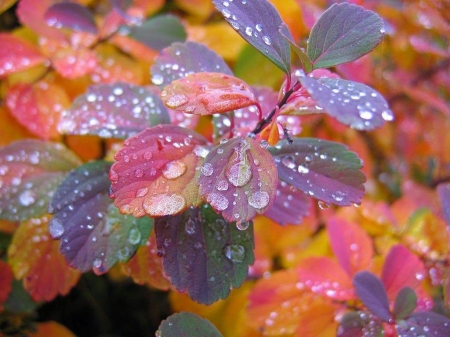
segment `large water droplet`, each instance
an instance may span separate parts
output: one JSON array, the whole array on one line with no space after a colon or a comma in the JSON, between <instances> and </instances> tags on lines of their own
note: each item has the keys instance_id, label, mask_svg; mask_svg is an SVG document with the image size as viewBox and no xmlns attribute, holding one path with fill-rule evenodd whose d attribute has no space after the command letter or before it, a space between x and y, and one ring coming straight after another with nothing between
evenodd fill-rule
<instances>
[{"instance_id":1,"label":"large water droplet","mask_svg":"<svg viewBox=\"0 0 450 337\"><path fill-rule=\"evenodd\" d=\"M185 173L187 169L187 166L183 162L176 160L168 163L167 163L162 172L163 176L168 179L175 179L179 177Z\"/></svg>"},{"instance_id":2,"label":"large water droplet","mask_svg":"<svg viewBox=\"0 0 450 337\"><path fill-rule=\"evenodd\" d=\"M228 182L225 180L220 180L217 184L216 186L217 190L222 191L228 190L229 186Z\"/></svg>"},{"instance_id":3,"label":"large water droplet","mask_svg":"<svg viewBox=\"0 0 450 337\"><path fill-rule=\"evenodd\" d=\"M22 206L29 206L35 203L36 199L36 195L34 191L28 190L26 190L19 195L19 201Z\"/></svg>"},{"instance_id":4,"label":"large water droplet","mask_svg":"<svg viewBox=\"0 0 450 337\"><path fill-rule=\"evenodd\" d=\"M102 265L102 260L98 258L95 258L93 262L93 267L97 269L101 267Z\"/></svg>"},{"instance_id":5,"label":"large water droplet","mask_svg":"<svg viewBox=\"0 0 450 337\"><path fill-rule=\"evenodd\" d=\"M170 195L163 194L151 197L144 200L143 207L146 213L152 216L162 216L175 214L180 212L186 206L186 202L183 196L175 194Z\"/></svg>"},{"instance_id":6,"label":"large water droplet","mask_svg":"<svg viewBox=\"0 0 450 337\"><path fill-rule=\"evenodd\" d=\"M185 230L187 234L191 235L195 233L196 227L195 221L191 219L190 219L186 222L185 226Z\"/></svg>"},{"instance_id":7,"label":"large water droplet","mask_svg":"<svg viewBox=\"0 0 450 337\"><path fill-rule=\"evenodd\" d=\"M241 263L244 261L245 255L245 249L243 246L239 245L226 245L224 249L224 253L227 258L232 261L237 263Z\"/></svg>"},{"instance_id":8,"label":"large water droplet","mask_svg":"<svg viewBox=\"0 0 450 337\"><path fill-rule=\"evenodd\" d=\"M152 83L156 85L161 85L164 81L164 77L159 74L154 74L151 79Z\"/></svg>"},{"instance_id":9,"label":"large water droplet","mask_svg":"<svg viewBox=\"0 0 450 337\"><path fill-rule=\"evenodd\" d=\"M386 121L393 121L394 117L394 116L391 110L384 110L382 113L382 118Z\"/></svg>"},{"instance_id":10,"label":"large water droplet","mask_svg":"<svg viewBox=\"0 0 450 337\"><path fill-rule=\"evenodd\" d=\"M226 169L226 175L231 184L237 187L239 187L243 186L249 182L252 176L251 166L241 162L237 162L232 165Z\"/></svg>"},{"instance_id":11,"label":"large water droplet","mask_svg":"<svg viewBox=\"0 0 450 337\"><path fill-rule=\"evenodd\" d=\"M171 108L176 108L189 102L189 100L186 95L182 94L172 95L166 102L166 105L170 107Z\"/></svg>"},{"instance_id":12,"label":"large water droplet","mask_svg":"<svg viewBox=\"0 0 450 337\"><path fill-rule=\"evenodd\" d=\"M325 202L320 200L319 202L318 200L318 205L320 209L324 210L329 208L330 206L331 205Z\"/></svg>"},{"instance_id":13,"label":"large water droplet","mask_svg":"<svg viewBox=\"0 0 450 337\"><path fill-rule=\"evenodd\" d=\"M290 169L294 169L296 165L295 160L296 159L292 156L288 155L289 156L284 156L281 161L283 165L289 168Z\"/></svg>"},{"instance_id":14,"label":"large water droplet","mask_svg":"<svg viewBox=\"0 0 450 337\"><path fill-rule=\"evenodd\" d=\"M243 231L248 229L250 225L250 222L244 221L237 221L236 224L237 229ZM238 215L239 218L239 214L236 214L235 215L236 218L236 215Z\"/></svg>"},{"instance_id":15,"label":"large water droplet","mask_svg":"<svg viewBox=\"0 0 450 337\"><path fill-rule=\"evenodd\" d=\"M246 27L245 30L246 35L248 36L252 36L253 30L251 27Z\"/></svg>"},{"instance_id":16,"label":"large water droplet","mask_svg":"<svg viewBox=\"0 0 450 337\"><path fill-rule=\"evenodd\" d=\"M309 173L309 169L306 167L302 165L299 165L298 168L298 172L304 174L305 174Z\"/></svg>"},{"instance_id":17,"label":"large water droplet","mask_svg":"<svg viewBox=\"0 0 450 337\"><path fill-rule=\"evenodd\" d=\"M269 194L267 192L263 191L259 191L254 193L248 198L248 201L249 205L257 209L261 209L267 206L270 200Z\"/></svg>"},{"instance_id":18,"label":"large water droplet","mask_svg":"<svg viewBox=\"0 0 450 337\"><path fill-rule=\"evenodd\" d=\"M207 200L216 210L221 211L222 211L228 208L229 202L227 198L221 194L216 193L212 193L208 195Z\"/></svg>"},{"instance_id":19,"label":"large water droplet","mask_svg":"<svg viewBox=\"0 0 450 337\"><path fill-rule=\"evenodd\" d=\"M212 165L213 164L208 163L204 163L206 164L202 165L201 170L202 174L206 176L211 176L213 173L214 169Z\"/></svg>"},{"instance_id":20,"label":"large water droplet","mask_svg":"<svg viewBox=\"0 0 450 337\"><path fill-rule=\"evenodd\" d=\"M128 242L133 245L138 245L141 240L142 236L140 231L136 228L132 228L129 233L128 238Z\"/></svg>"},{"instance_id":21,"label":"large water droplet","mask_svg":"<svg viewBox=\"0 0 450 337\"><path fill-rule=\"evenodd\" d=\"M56 239L60 237L64 234L64 228L62 223L59 219L55 218L52 218L49 223L49 232L53 239Z\"/></svg>"}]
</instances>

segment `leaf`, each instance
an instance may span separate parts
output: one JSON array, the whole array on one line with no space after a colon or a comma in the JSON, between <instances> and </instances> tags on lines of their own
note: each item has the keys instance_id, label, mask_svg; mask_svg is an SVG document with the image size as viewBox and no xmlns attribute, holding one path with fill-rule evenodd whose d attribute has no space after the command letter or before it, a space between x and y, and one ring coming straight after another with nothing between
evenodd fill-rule
<instances>
[{"instance_id":1,"label":"leaf","mask_svg":"<svg viewBox=\"0 0 450 337\"><path fill-rule=\"evenodd\" d=\"M246 231L238 230L235 224L226 222L220 215L216 214L209 205L204 205L199 208L190 208L185 213L175 216L160 217L155 220L155 231L159 255L164 257L164 268L172 283L180 292L187 292L194 301L208 305L216 301L227 297L231 288L238 288L247 277L248 268L254 261L253 227L251 223Z\"/></svg>"},{"instance_id":2,"label":"leaf","mask_svg":"<svg viewBox=\"0 0 450 337\"><path fill-rule=\"evenodd\" d=\"M14 234L12 242L8 250L8 258L17 279L24 279L24 287L31 296L34 301L50 301L58 295L66 295L75 285L78 281L80 273L68 266L63 256L59 254L58 248L59 244L52 240L49 232L48 225L50 219L47 214L39 218L34 218L22 223Z\"/></svg>"},{"instance_id":3,"label":"leaf","mask_svg":"<svg viewBox=\"0 0 450 337\"><path fill-rule=\"evenodd\" d=\"M407 320L403 321L396 325L397 331L401 337L413 337L417 336L432 337L444 337L450 335L450 320L446 317L433 312L417 312L412 314Z\"/></svg>"},{"instance_id":4,"label":"leaf","mask_svg":"<svg viewBox=\"0 0 450 337\"><path fill-rule=\"evenodd\" d=\"M363 184L365 180L364 174L359 170L362 166L361 161L354 153L349 151L345 146L337 143L311 138L295 138L292 144L288 144L286 140L282 142L274 148L269 149L275 158L280 179L301 190L308 195L328 203L336 204L342 206L348 206L354 203L360 203L364 192L364 188Z\"/></svg>"},{"instance_id":5,"label":"leaf","mask_svg":"<svg viewBox=\"0 0 450 337\"><path fill-rule=\"evenodd\" d=\"M108 174L111 164L98 161L88 163L72 171L59 186L53 197L48 210L55 214L49 224L49 231L53 238L61 240L60 251L71 266L83 272L88 272L91 268L97 274L105 273L118 261L127 261L134 253L139 246L146 243L152 227L152 220L147 218L138 219L120 214L117 208L112 203L108 195L109 183Z\"/></svg>"},{"instance_id":6,"label":"leaf","mask_svg":"<svg viewBox=\"0 0 450 337\"><path fill-rule=\"evenodd\" d=\"M272 157L266 149L261 147L260 143L250 138L237 137L223 142L208 154L205 159L198 182L202 198L207 202L227 220L244 222L252 220L258 214L263 214L272 204L276 196L276 190L278 182L276 167Z\"/></svg>"},{"instance_id":7,"label":"leaf","mask_svg":"<svg viewBox=\"0 0 450 337\"><path fill-rule=\"evenodd\" d=\"M402 245L395 245L390 250L384 262L381 279L387 291L389 298L393 299L402 288L407 286L413 289L417 288L426 275L426 271L422 262L418 257Z\"/></svg>"},{"instance_id":8,"label":"leaf","mask_svg":"<svg viewBox=\"0 0 450 337\"><path fill-rule=\"evenodd\" d=\"M183 43L176 42L169 47L162 50L161 54L156 58L151 68L152 80L153 84L163 88L175 80L183 78L192 73L205 72L219 72L228 75L233 75L232 71L220 56L205 46L191 41Z\"/></svg>"},{"instance_id":9,"label":"leaf","mask_svg":"<svg viewBox=\"0 0 450 337\"><path fill-rule=\"evenodd\" d=\"M61 86L48 82L40 81L34 84L27 84L19 83L12 87L8 93L6 100L7 105L10 110L12 115L26 128L32 133L43 139L52 139L57 138L59 134L56 128L58 121L63 110L69 106L70 100L65 90Z\"/></svg>"},{"instance_id":10,"label":"leaf","mask_svg":"<svg viewBox=\"0 0 450 337\"><path fill-rule=\"evenodd\" d=\"M309 257L300 261L297 267L297 272L302 286L310 289L313 293L328 297L337 300L349 300L355 297L350 278L340 266L337 262L327 257Z\"/></svg>"},{"instance_id":11,"label":"leaf","mask_svg":"<svg viewBox=\"0 0 450 337\"><path fill-rule=\"evenodd\" d=\"M186 40L187 35L184 27L179 18L173 15L159 15L151 18L139 26L128 27L130 30L129 36L134 39L155 50L159 51L175 42L182 42Z\"/></svg>"},{"instance_id":12,"label":"leaf","mask_svg":"<svg viewBox=\"0 0 450 337\"><path fill-rule=\"evenodd\" d=\"M300 74L299 80L317 104L326 113L352 128L359 130L371 130L383 125L385 121L392 121L394 118L392 111L390 110L386 101L377 91L363 84L351 81L335 78L319 78L318 80L311 77Z\"/></svg>"},{"instance_id":13,"label":"leaf","mask_svg":"<svg viewBox=\"0 0 450 337\"><path fill-rule=\"evenodd\" d=\"M437 186L437 190L442 210L445 219L447 223L447 226L450 226L450 184L448 183L442 183Z\"/></svg>"},{"instance_id":14,"label":"leaf","mask_svg":"<svg viewBox=\"0 0 450 337\"><path fill-rule=\"evenodd\" d=\"M55 321L47 321L49 322L37 323L36 330L27 334L28 337L57 337L55 336L62 337L76 337L76 335L64 326L59 323Z\"/></svg>"},{"instance_id":15,"label":"leaf","mask_svg":"<svg viewBox=\"0 0 450 337\"><path fill-rule=\"evenodd\" d=\"M22 71L35 66L44 62L45 58L40 52L38 48L29 42L13 35L5 33L0 33L0 44L3 48L0 48L0 78L16 72Z\"/></svg>"},{"instance_id":16,"label":"leaf","mask_svg":"<svg viewBox=\"0 0 450 337\"><path fill-rule=\"evenodd\" d=\"M177 214L182 212L191 206L196 206L200 204L201 200L198 192L196 168L201 165L204 157L208 151L206 138L195 132L175 125L159 125L147 129L125 141L124 147L118 151L115 157L116 161L110 170L111 190L111 197L115 199L115 204L123 214L131 214L138 218L147 214L151 216L161 216Z\"/></svg>"},{"instance_id":17,"label":"leaf","mask_svg":"<svg viewBox=\"0 0 450 337\"><path fill-rule=\"evenodd\" d=\"M243 81L235 77L221 73L204 72L200 73L195 73L174 81L169 85L165 87L161 94L162 99L165 105L172 109L183 112L201 115L210 115L216 113L226 112L256 104L256 98L250 87Z\"/></svg>"},{"instance_id":18,"label":"leaf","mask_svg":"<svg viewBox=\"0 0 450 337\"><path fill-rule=\"evenodd\" d=\"M293 48L297 55L300 59L303 65L305 72L308 73L312 71L313 69L313 65L305 51L296 44L293 37L290 32L288 26L284 23L282 23L279 29L279 32L283 38L285 38L289 43L292 48Z\"/></svg>"},{"instance_id":19,"label":"leaf","mask_svg":"<svg viewBox=\"0 0 450 337\"><path fill-rule=\"evenodd\" d=\"M11 292L12 288L12 283L14 279L13 271L12 270L9 264L5 262L2 260L0 260L0 276L1 274L0 281L0 313L4 310L3 305L8 298Z\"/></svg>"},{"instance_id":20,"label":"leaf","mask_svg":"<svg viewBox=\"0 0 450 337\"><path fill-rule=\"evenodd\" d=\"M273 204L264 214L266 216L281 225L292 224L301 224L304 217L308 217L311 203L311 199L302 192L296 189L292 189L286 182L279 180L278 183L277 191L275 200Z\"/></svg>"},{"instance_id":21,"label":"leaf","mask_svg":"<svg viewBox=\"0 0 450 337\"><path fill-rule=\"evenodd\" d=\"M360 311L353 311L345 314L342 318L339 325L337 332L337 337L377 337L382 336L383 332L383 328L381 324L378 320L373 320L373 316L366 312Z\"/></svg>"},{"instance_id":22,"label":"leaf","mask_svg":"<svg viewBox=\"0 0 450 337\"><path fill-rule=\"evenodd\" d=\"M366 10L359 6L342 2L341 4L335 4L326 10L312 28L308 41L307 54L315 69L331 67L339 64L353 61L368 53L380 43L384 32L384 24L382 18L372 11Z\"/></svg>"},{"instance_id":23,"label":"leaf","mask_svg":"<svg viewBox=\"0 0 450 337\"><path fill-rule=\"evenodd\" d=\"M261 139L265 140L268 142L269 146L275 146L278 142L280 138L280 136L277 122L274 120L261 131L260 135Z\"/></svg>"},{"instance_id":24,"label":"leaf","mask_svg":"<svg viewBox=\"0 0 450 337\"><path fill-rule=\"evenodd\" d=\"M21 140L0 149L0 218L12 221L22 221L33 217L37 217L46 213L49 200L66 173L80 164L80 160L70 151L61 144L40 141L38 140Z\"/></svg>"},{"instance_id":25,"label":"leaf","mask_svg":"<svg viewBox=\"0 0 450 337\"><path fill-rule=\"evenodd\" d=\"M216 337L221 337L222 335L210 322L192 313L186 312L174 314L167 319L162 322L156 334L157 337L195 337L199 336Z\"/></svg>"},{"instance_id":26,"label":"leaf","mask_svg":"<svg viewBox=\"0 0 450 337\"><path fill-rule=\"evenodd\" d=\"M335 217L331 217L327 223L327 230L332 249L342 267L347 273L351 277L357 272L368 268L372 261L373 253L373 246L372 241L365 231L361 229L358 225L350 221Z\"/></svg>"},{"instance_id":27,"label":"leaf","mask_svg":"<svg viewBox=\"0 0 450 337\"><path fill-rule=\"evenodd\" d=\"M391 319L389 308L389 302L385 288L380 279L373 274L364 270L363 272L359 272L354 276L353 281L357 295L363 303L371 312L382 320L382 321L387 322Z\"/></svg>"},{"instance_id":28,"label":"leaf","mask_svg":"<svg viewBox=\"0 0 450 337\"><path fill-rule=\"evenodd\" d=\"M17 0L1 0L0 3L0 14L4 13L7 10L17 2Z\"/></svg>"},{"instance_id":29,"label":"leaf","mask_svg":"<svg viewBox=\"0 0 450 337\"><path fill-rule=\"evenodd\" d=\"M65 3L56 3L49 7L45 13L44 18L48 26L58 28L67 28L75 31L86 32L93 34L97 34L98 32L94 16L86 7L76 3L67 2Z\"/></svg>"},{"instance_id":30,"label":"leaf","mask_svg":"<svg viewBox=\"0 0 450 337\"><path fill-rule=\"evenodd\" d=\"M316 301L308 305L308 309L301 315L297 329L297 336L309 337L326 336L335 336L337 327L336 318L336 312L340 306L327 302L323 298L321 302Z\"/></svg>"},{"instance_id":31,"label":"leaf","mask_svg":"<svg viewBox=\"0 0 450 337\"><path fill-rule=\"evenodd\" d=\"M170 286L170 282L164 272L163 268L162 259L157 254L157 248L155 236L152 234L147 242L144 246L139 247L134 256L129 261L122 265L122 270L124 274L131 277L135 283L142 284L148 284L157 289L164 290L168 290Z\"/></svg>"},{"instance_id":32,"label":"leaf","mask_svg":"<svg viewBox=\"0 0 450 337\"><path fill-rule=\"evenodd\" d=\"M215 6L222 14L227 21L237 32L244 39L268 58L284 72L290 75L290 47L288 42L279 34L278 29L283 22L274 6L266 0L252 1L232 1L212 0Z\"/></svg>"},{"instance_id":33,"label":"leaf","mask_svg":"<svg viewBox=\"0 0 450 337\"><path fill-rule=\"evenodd\" d=\"M88 134L97 135L103 138L128 138L150 126L166 123L170 123L170 118L168 113L160 98L154 93L142 87L124 83L117 83L115 84L99 84L89 87L87 93L77 97L70 108L63 113L58 128L61 133L66 134L76 134L83 135Z\"/></svg>"},{"instance_id":34,"label":"leaf","mask_svg":"<svg viewBox=\"0 0 450 337\"><path fill-rule=\"evenodd\" d=\"M393 317L397 320L404 319L409 316L410 316L412 312L416 309L417 303L417 296L415 292L412 288L408 287L403 287L398 293L395 299L393 313Z\"/></svg>"}]
</instances>

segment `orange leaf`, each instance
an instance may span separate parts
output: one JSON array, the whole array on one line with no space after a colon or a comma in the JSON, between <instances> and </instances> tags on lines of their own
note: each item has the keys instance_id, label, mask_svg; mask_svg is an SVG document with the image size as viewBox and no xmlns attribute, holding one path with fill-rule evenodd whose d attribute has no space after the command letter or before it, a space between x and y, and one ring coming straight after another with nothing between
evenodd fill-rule
<instances>
[{"instance_id":1,"label":"orange leaf","mask_svg":"<svg viewBox=\"0 0 450 337\"><path fill-rule=\"evenodd\" d=\"M32 84L18 84L12 87L9 92L7 97L6 102L13 116L32 133L44 139L52 139L57 138L59 134L56 127L60 117L60 113L69 106L70 102L66 92L60 86L43 81Z\"/></svg>"},{"instance_id":2,"label":"orange leaf","mask_svg":"<svg viewBox=\"0 0 450 337\"><path fill-rule=\"evenodd\" d=\"M75 337L75 334L68 329L62 325L54 321L48 321L50 322L38 323L37 326L37 330L28 334L27 335L27 336L32 337Z\"/></svg>"},{"instance_id":3,"label":"orange leaf","mask_svg":"<svg viewBox=\"0 0 450 337\"><path fill-rule=\"evenodd\" d=\"M17 2L17 0L0 0L0 14L4 12Z\"/></svg>"},{"instance_id":4,"label":"orange leaf","mask_svg":"<svg viewBox=\"0 0 450 337\"><path fill-rule=\"evenodd\" d=\"M308 337L335 337L338 325L335 319L338 306L333 304L329 301L317 298L314 302L310 304L303 314L300 317L297 332L297 336Z\"/></svg>"},{"instance_id":5,"label":"orange leaf","mask_svg":"<svg viewBox=\"0 0 450 337\"><path fill-rule=\"evenodd\" d=\"M4 76L27 69L44 62L45 58L41 54L36 46L27 41L12 35L4 33L0 33L0 77Z\"/></svg>"},{"instance_id":6,"label":"orange leaf","mask_svg":"<svg viewBox=\"0 0 450 337\"><path fill-rule=\"evenodd\" d=\"M3 106L0 106L0 146L4 146L9 144L17 140L25 138L32 138L28 131L14 119L11 115L7 108Z\"/></svg>"},{"instance_id":7,"label":"orange leaf","mask_svg":"<svg viewBox=\"0 0 450 337\"><path fill-rule=\"evenodd\" d=\"M0 312L4 311L3 310L3 303L7 300L12 289L13 275L12 269L11 269L10 265L5 262L2 260L0 260Z\"/></svg>"},{"instance_id":8,"label":"orange leaf","mask_svg":"<svg viewBox=\"0 0 450 337\"><path fill-rule=\"evenodd\" d=\"M44 216L41 218L31 219L22 223L14 234L12 242L8 250L8 258L17 279L24 279L24 287L35 301L50 301L60 294L65 296L77 282L79 278L80 273L68 265L64 258L59 252L59 241L53 241L48 231L48 226L49 216Z\"/></svg>"},{"instance_id":9,"label":"orange leaf","mask_svg":"<svg viewBox=\"0 0 450 337\"><path fill-rule=\"evenodd\" d=\"M275 146L278 142L280 137L277 122L274 120L262 130L261 135L261 139L267 140L270 146Z\"/></svg>"},{"instance_id":10,"label":"orange leaf","mask_svg":"<svg viewBox=\"0 0 450 337\"><path fill-rule=\"evenodd\" d=\"M168 290L170 286L170 282L165 275L161 257L158 257L154 232L153 231L146 245L139 247L135 255L126 263L122 265L122 269L125 274L133 279L137 284L144 284L146 283L160 290Z\"/></svg>"},{"instance_id":11,"label":"orange leaf","mask_svg":"<svg viewBox=\"0 0 450 337\"><path fill-rule=\"evenodd\" d=\"M58 47L51 55L52 64L56 71L64 77L70 79L75 79L92 73L96 67L98 62L95 52L86 48L75 49L69 45L65 47Z\"/></svg>"}]
</instances>

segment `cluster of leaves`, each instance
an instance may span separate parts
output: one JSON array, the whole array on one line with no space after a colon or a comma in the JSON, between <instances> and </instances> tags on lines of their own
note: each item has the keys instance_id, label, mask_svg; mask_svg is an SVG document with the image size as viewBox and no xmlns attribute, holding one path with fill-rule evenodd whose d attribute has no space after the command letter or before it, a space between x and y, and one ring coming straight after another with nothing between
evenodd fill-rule
<instances>
[{"instance_id":1,"label":"cluster of leaves","mask_svg":"<svg viewBox=\"0 0 450 337\"><path fill-rule=\"evenodd\" d=\"M58 294L66 295L78 281L81 273L92 271L101 276L119 263L122 272L136 282L165 290L173 288L201 304L212 305L207 313L172 291L174 309L196 311L216 323L220 315L232 310L236 321L251 318L239 331L222 326L227 335L378 336L449 336L450 320L434 312L429 288L442 287L446 303L450 294L448 271L449 238L443 217L450 221L450 190L445 182L437 183L442 211L434 194L428 204L410 197L398 205L405 214L400 220L384 203L339 211L329 205L346 206L362 204L365 178L373 185L375 170L382 168L368 153L375 141L368 136L365 143L360 131L375 130L394 117L381 93L361 82L370 83L357 68L349 68L348 61L367 68L367 54L379 44L386 30L384 20L374 12L350 3L335 4L323 12L307 33L298 34L293 23L285 20L268 0L213 0L210 11L194 13L206 17L218 10L233 30L252 46L233 71L220 55L195 39L195 29L171 14L151 15L163 8L164 1L67 2L19 0L17 14L24 27L13 33L0 33L0 74L6 107L1 107L3 115L12 116L20 133L7 133L0 150L0 219L0 228L12 241L5 246L7 262L1 261L2 286L0 301L7 310L14 311L13 277L19 279L34 301L52 301ZM159 336L221 335L214 326L190 313L174 315L160 325ZM245 80L247 63L262 59L279 79L277 86ZM341 142L354 140L370 170L362 171L362 160ZM288 1L283 6L297 8L313 16L317 8ZM423 100L438 108L446 107L438 97L422 94ZM278 259L284 269L261 279L274 268L273 261ZM323 215L314 214L311 198L316 198ZM179 1L178 6L185 11L192 10L190 1ZM261 278L250 290L247 278ZM302 38L306 41L306 50L296 43ZM417 92L406 86L406 96ZM433 210L416 210L425 205ZM341 133L354 139L338 138ZM394 101L404 100L399 93Z\"/></svg>"}]
</instances>

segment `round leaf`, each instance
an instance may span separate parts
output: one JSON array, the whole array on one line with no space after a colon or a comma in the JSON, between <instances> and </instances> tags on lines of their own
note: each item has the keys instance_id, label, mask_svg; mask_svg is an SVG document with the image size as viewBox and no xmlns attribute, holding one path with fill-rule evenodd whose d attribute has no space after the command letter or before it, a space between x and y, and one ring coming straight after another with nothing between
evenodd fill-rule
<instances>
[{"instance_id":1,"label":"round leaf","mask_svg":"<svg viewBox=\"0 0 450 337\"><path fill-rule=\"evenodd\" d=\"M417 305L417 296L414 290L408 287L403 287L398 293L395 300L393 312L393 315L397 320L406 318L414 311Z\"/></svg>"},{"instance_id":2,"label":"round leaf","mask_svg":"<svg viewBox=\"0 0 450 337\"><path fill-rule=\"evenodd\" d=\"M159 327L158 331L156 333L156 337L197 337L201 336L214 337L222 337L222 334L208 321L192 313L182 312L171 316L166 320L163 321Z\"/></svg>"},{"instance_id":3,"label":"round leaf","mask_svg":"<svg viewBox=\"0 0 450 337\"><path fill-rule=\"evenodd\" d=\"M48 8L44 16L46 22L50 27L61 28L67 28L76 31L87 32L93 34L97 34L97 28L93 14L85 7L76 3L67 2L65 3L57 3Z\"/></svg>"},{"instance_id":4,"label":"round leaf","mask_svg":"<svg viewBox=\"0 0 450 337\"><path fill-rule=\"evenodd\" d=\"M433 312L416 312L411 315L406 321L403 321L396 325L396 328L399 335L403 337L414 337L418 336L431 337L443 337L450 336L450 320L446 317Z\"/></svg>"}]
</instances>

